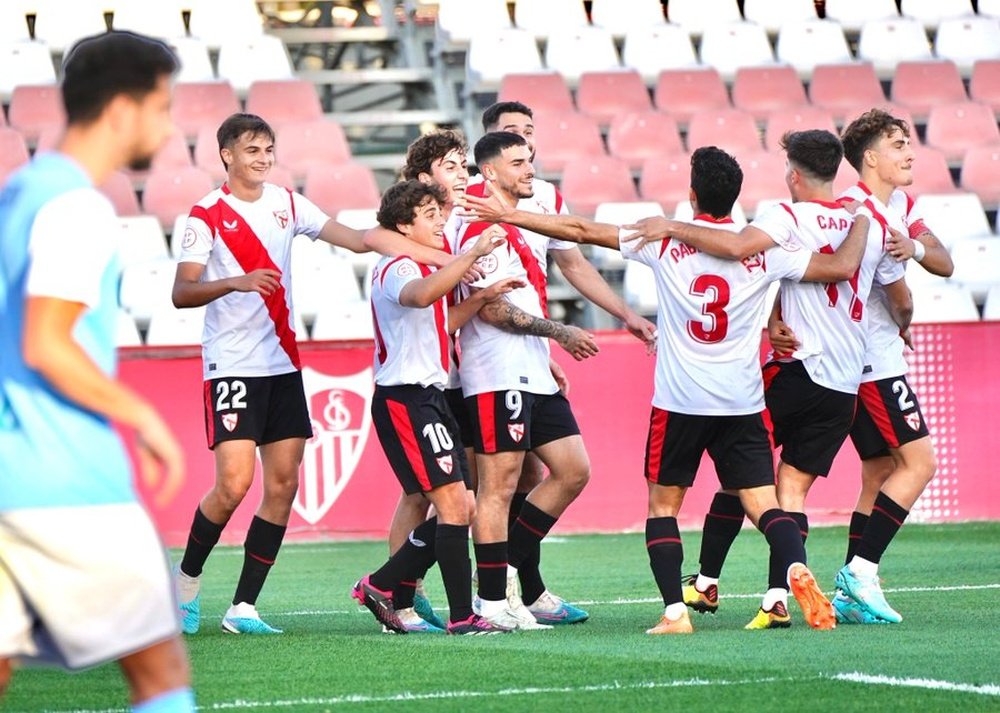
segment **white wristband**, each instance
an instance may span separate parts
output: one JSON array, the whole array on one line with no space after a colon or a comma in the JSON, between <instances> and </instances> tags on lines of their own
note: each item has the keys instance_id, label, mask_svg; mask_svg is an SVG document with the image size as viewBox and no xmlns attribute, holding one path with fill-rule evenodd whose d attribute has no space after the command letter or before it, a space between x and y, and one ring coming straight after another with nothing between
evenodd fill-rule
<instances>
[{"instance_id":1,"label":"white wristband","mask_svg":"<svg viewBox=\"0 0 1000 713\"><path fill-rule=\"evenodd\" d=\"M926 254L926 247L918 240L913 240L914 244L914 252L913 259L918 262L922 262Z\"/></svg>"}]
</instances>

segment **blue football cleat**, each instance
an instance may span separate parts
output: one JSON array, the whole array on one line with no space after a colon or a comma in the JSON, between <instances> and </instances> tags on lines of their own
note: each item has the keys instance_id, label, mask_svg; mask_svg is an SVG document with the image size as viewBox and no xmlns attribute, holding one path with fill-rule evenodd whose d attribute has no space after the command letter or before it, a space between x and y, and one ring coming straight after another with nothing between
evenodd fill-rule
<instances>
[{"instance_id":1,"label":"blue football cleat","mask_svg":"<svg viewBox=\"0 0 1000 713\"><path fill-rule=\"evenodd\" d=\"M282 634L282 630L271 626L262 621L255 607L242 601L241 603L230 607L222 621L221 627L224 632L235 634L265 635Z\"/></svg>"},{"instance_id":2,"label":"blue football cleat","mask_svg":"<svg viewBox=\"0 0 1000 713\"><path fill-rule=\"evenodd\" d=\"M880 586L877 576L865 576L855 574L847 564L838 571L835 580L835 586L872 616L882 619L890 623L898 623L902 621L902 616L891 607L886 600Z\"/></svg>"},{"instance_id":3,"label":"blue football cleat","mask_svg":"<svg viewBox=\"0 0 1000 713\"><path fill-rule=\"evenodd\" d=\"M889 624L889 622L873 615L852 599L839 590L832 602L837 622L841 624Z\"/></svg>"},{"instance_id":4,"label":"blue football cleat","mask_svg":"<svg viewBox=\"0 0 1000 713\"><path fill-rule=\"evenodd\" d=\"M557 625L574 624L586 621L589 617L588 612L567 602L557 595L545 590L541 596L527 608L539 623L551 625Z\"/></svg>"},{"instance_id":5,"label":"blue football cleat","mask_svg":"<svg viewBox=\"0 0 1000 713\"><path fill-rule=\"evenodd\" d=\"M445 630L446 626L445 622L437 615L429 599L421 593L417 592L414 597L413 609L420 618L437 629Z\"/></svg>"},{"instance_id":6,"label":"blue football cleat","mask_svg":"<svg viewBox=\"0 0 1000 713\"><path fill-rule=\"evenodd\" d=\"M181 616L181 623L183 634L195 634L199 631L200 623L200 593L187 603L180 603L179 608Z\"/></svg>"}]
</instances>

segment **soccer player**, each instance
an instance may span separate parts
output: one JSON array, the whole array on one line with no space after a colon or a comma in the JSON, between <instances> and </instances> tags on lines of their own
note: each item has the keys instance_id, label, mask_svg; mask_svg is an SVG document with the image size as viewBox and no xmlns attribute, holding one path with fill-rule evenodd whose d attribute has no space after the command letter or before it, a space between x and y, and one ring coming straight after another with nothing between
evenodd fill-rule
<instances>
[{"instance_id":1,"label":"soccer player","mask_svg":"<svg viewBox=\"0 0 1000 713\"><path fill-rule=\"evenodd\" d=\"M808 519L804 511L806 496L816 478L825 477L852 424L858 388L863 371L866 340L866 305L873 281L883 285L889 310L899 329L907 328L913 307L901 267L883 248L890 231L875 219L870 228L866 250L858 272L848 282L826 285L783 283L780 294L783 318L799 338L800 345L791 355L775 352L764 370L766 402L773 421L775 442L782 446L777 482L779 503L798 523L804 540L808 533ZM832 183L844 152L839 139L828 131L811 130L786 134L782 143L788 158L786 180L794 203L773 206L728 243L708 230L661 219L645 219L636 225L644 242L669 235L707 253L738 260L773 242L796 242L811 251L830 251L842 243L853 220L847 209L833 200ZM772 557L766 601L747 628L775 628L787 625L787 612L775 610L772 595L781 582L781 570ZM717 606L717 577L725 553L709 563L702 551L702 571L693 587L706 598L705 607Z\"/></svg>"},{"instance_id":2,"label":"soccer player","mask_svg":"<svg viewBox=\"0 0 1000 713\"><path fill-rule=\"evenodd\" d=\"M447 298L476 259L492 251L505 236L501 229L483 232L471 250L439 271L407 257L383 257L374 270L371 297L375 329L375 392L371 413L382 447L406 494L422 494L435 508L436 516L418 525L387 563L355 584L352 595L371 610L385 626L402 634L409 631L442 632L431 624L404 623L392 605L392 592L399 582L426 563L419 562L431 549L439 564L450 606L449 634L488 634L509 631L473 614L468 537L471 507L467 494L469 473L456 423L444 396L452 354L449 335L485 303L523 284L511 279L498 282L450 310ZM410 180L394 185L384 194L378 216L379 224L427 247L442 248L446 218L443 208L446 194L440 186Z\"/></svg>"},{"instance_id":3,"label":"soccer player","mask_svg":"<svg viewBox=\"0 0 1000 713\"><path fill-rule=\"evenodd\" d=\"M169 112L171 77L179 65L173 53L161 42L127 32L111 32L80 40L65 57L61 91L67 119L67 129L57 151L40 155L9 178L0 196L0 424L0 674L0 696L11 678L11 659L81 669L117 659L127 682L132 710L146 713L194 711L186 653L180 637L170 575L163 547L134 490L126 454L111 421L135 429L141 475L146 483L160 485L157 500L169 501L183 481L183 455L174 435L150 404L115 378L114 328L118 306L118 269L114 208L97 189L114 171L129 165L142 169L173 132Z\"/></svg>"},{"instance_id":4,"label":"soccer player","mask_svg":"<svg viewBox=\"0 0 1000 713\"><path fill-rule=\"evenodd\" d=\"M196 633L200 620L200 579L206 559L252 483L258 448L263 470L263 498L246 534L244 563L232 603L221 622L224 632L272 635L281 631L260 620L255 604L284 536L297 486L305 440L312 432L303 386L292 316L290 261L292 238L301 234L358 252L366 251L361 233L337 223L298 193L266 182L274 161L274 132L262 118L248 114L235 114L224 120L217 133L220 156L227 170L227 181L192 207L187 223L173 289L173 303L180 308L207 305L203 343L204 401L208 444L215 454L216 481L197 507L177 579L184 632Z\"/></svg>"},{"instance_id":5,"label":"soccer player","mask_svg":"<svg viewBox=\"0 0 1000 713\"><path fill-rule=\"evenodd\" d=\"M473 524L478 576L477 613L503 626L513 612L519 629L540 627L518 595L507 596L507 561L515 571L521 565L589 480L589 462L573 413L550 372L548 337L558 340L576 359L586 359L598 351L592 337L582 330L545 319L545 274L519 230L506 224L507 242L476 262L486 276L470 286L474 291L507 277L523 278L530 285L513 291L503 300L488 303L461 329L461 380L466 403L473 420L478 475L477 514ZM532 194L533 169L526 140L508 131L487 134L475 145L475 161L493 189L512 203ZM533 450L552 473L531 491L508 541L508 513L527 450ZM469 250L489 224L480 221L463 226L459 250ZM519 334L504 331L513 327Z\"/></svg>"}]
</instances>

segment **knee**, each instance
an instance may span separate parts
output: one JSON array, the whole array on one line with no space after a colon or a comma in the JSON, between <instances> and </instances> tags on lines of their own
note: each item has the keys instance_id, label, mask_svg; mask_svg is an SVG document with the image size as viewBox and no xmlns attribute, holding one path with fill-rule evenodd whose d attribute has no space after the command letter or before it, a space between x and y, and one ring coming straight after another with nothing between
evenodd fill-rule
<instances>
[{"instance_id":1,"label":"knee","mask_svg":"<svg viewBox=\"0 0 1000 713\"><path fill-rule=\"evenodd\" d=\"M565 491L573 495L574 497L580 494L589 481L591 472L589 461L585 460L571 467L560 471L558 477L554 471L552 476L557 479Z\"/></svg>"},{"instance_id":2,"label":"knee","mask_svg":"<svg viewBox=\"0 0 1000 713\"><path fill-rule=\"evenodd\" d=\"M290 503L294 500L298 487L298 474L297 472L290 476L286 476L274 477L265 479L264 492L264 497L268 499L284 503Z\"/></svg>"},{"instance_id":3,"label":"knee","mask_svg":"<svg viewBox=\"0 0 1000 713\"><path fill-rule=\"evenodd\" d=\"M230 514L236 510L248 492L251 482L241 477L230 476L223 474L215 488L215 493L220 504L223 509Z\"/></svg>"}]
</instances>

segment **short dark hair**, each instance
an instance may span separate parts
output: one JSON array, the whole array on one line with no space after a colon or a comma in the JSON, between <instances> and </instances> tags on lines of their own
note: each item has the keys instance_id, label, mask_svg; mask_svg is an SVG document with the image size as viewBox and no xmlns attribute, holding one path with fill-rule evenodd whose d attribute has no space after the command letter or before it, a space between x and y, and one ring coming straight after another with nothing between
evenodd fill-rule
<instances>
[{"instance_id":1,"label":"short dark hair","mask_svg":"<svg viewBox=\"0 0 1000 713\"><path fill-rule=\"evenodd\" d=\"M275 139L275 133L271 126L263 119L256 115L245 113L236 113L224 120L217 131L217 138L220 155L223 148L231 149L242 135L249 132L253 138L262 135L273 143ZM224 159L223 166L228 169Z\"/></svg>"},{"instance_id":2,"label":"short dark hair","mask_svg":"<svg viewBox=\"0 0 1000 713\"><path fill-rule=\"evenodd\" d=\"M855 119L844 128L841 137L845 157L852 166L860 172L863 160L864 152L870 148L880 139L887 136L896 129L900 130L905 137L910 137L910 128L907 122L901 118L895 117L881 109L873 108Z\"/></svg>"},{"instance_id":3,"label":"short dark hair","mask_svg":"<svg viewBox=\"0 0 1000 713\"><path fill-rule=\"evenodd\" d=\"M161 41L128 31L112 31L80 39L68 52L63 63L62 97L68 124L86 124L98 118L114 97L124 93L139 101L155 89L159 79L177 72L179 63L173 51Z\"/></svg>"},{"instance_id":4,"label":"short dark hair","mask_svg":"<svg viewBox=\"0 0 1000 713\"><path fill-rule=\"evenodd\" d=\"M477 167L500 156L504 150L513 146L527 146L527 141L521 136L511 132L500 131L496 132L489 132L479 139L474 148L474 154Z\"/></svg>"},{"instance_id":5,"label":"short dark hair","mask_svg":"<svg viewBox=\"0 0 1000 713\"><path fill-rule=\"evenodd\" d=\"M497 127L500 116L505 113L521 113L533 119L533 112L529 106L517 101L505 101L495 103L485 109L482 115L482 123L484 131L490 132L492 127Z\"/></svg>"},{"instance_id":6,"label":"short dark hair","mask_svg":"<svg viewBox=\"0 0 1000 713\"><path fill-rule=\"evenodd\" d=\"M376 218L379 224L383 227L390 230L396 230L398 225L402 224L406 225L414 223L417 208L422 205L430 198L443 206L447 198L445 190L436 184L426 184L417 180L412 179L398 182L384 192Z\"/></svg>"},{"instance_id":7,"label":"short dark hair","mask_svg":"<svg viewBox=\"0 0 1000 713\"><path fill-rule=\"evenodd\" d=\"M789 162L812 178L827 182L831 181L835 178L844 154L842 145L838 137L829 131L813 129L802 131L785 133L781 140L781 148L786 152Z\"/></svg>"},{"instance_id":8,"label":"short dark hair","mask_svg":"<svg viewBox=\"0 0 1000 713\"><path fill-rule=\"evenodd\" d=\"M468 154L468 146L463 137L458 132L446 129L431 132L420 137L411 143L408 148L402 175L404 179L415 179L422 173L431 173L433 162L442 159L449 153L456 150Z\"/></svg>"},{"instance_id":9,"label":"short dark hair","mask_svg":"<svg viewBox=\"0 0 1000 713\"><path fill-rule=\"evenodd\" d=\"M696 148L691 157L691 176L690 183L697 201L697 209L716 218L724 218L729 216L741 190L743 175L741 168L733 156L714 146Z\"/></svg>"}]
</instances>

